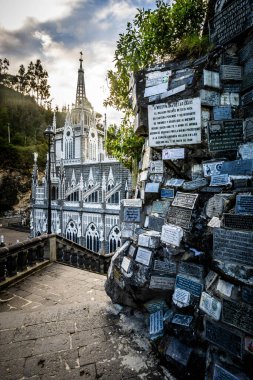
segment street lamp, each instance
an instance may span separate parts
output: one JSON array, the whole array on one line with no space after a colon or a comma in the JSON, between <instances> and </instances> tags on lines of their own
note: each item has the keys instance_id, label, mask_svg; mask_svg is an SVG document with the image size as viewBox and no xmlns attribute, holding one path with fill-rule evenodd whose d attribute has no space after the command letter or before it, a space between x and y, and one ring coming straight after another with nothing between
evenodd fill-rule
<instances>
[{"instance_id":1,"label":"street lamp","mask_svg":"<svg viewBox=\"0 0 253 380\"><path fill-rule=\"evenodd\" d=\"M51 144L53 140L55 133L52 127L53 126L48 126L48 128L44 131L44 135L48 140L48 176L47 180L48 184L48 214L47 233L50 234L51 234Z\"/></svg>"}]
</instances>

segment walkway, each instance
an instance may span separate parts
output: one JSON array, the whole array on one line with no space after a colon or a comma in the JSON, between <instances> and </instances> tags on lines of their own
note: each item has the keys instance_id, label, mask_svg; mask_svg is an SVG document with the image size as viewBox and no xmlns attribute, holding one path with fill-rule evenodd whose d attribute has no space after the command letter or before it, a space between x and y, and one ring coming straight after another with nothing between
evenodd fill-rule
<instances>
[{"instance_id":1,"label":"walkway","mask_svg":"<svg viewBox=\"0 0 253 380\"><path fill-rule=\"evenodd\" d=\"M105 277L92 273L55 263L30 276L21 282L5 290L0 292L0 380L29 379L37 380L88 379L114 380L127 379L167 379L150 348L147 333L147 329L141 314L130 315L119 313L119 307L113 306L110 300L104 292L104 285Z\"/></svg>"}]
</instances>

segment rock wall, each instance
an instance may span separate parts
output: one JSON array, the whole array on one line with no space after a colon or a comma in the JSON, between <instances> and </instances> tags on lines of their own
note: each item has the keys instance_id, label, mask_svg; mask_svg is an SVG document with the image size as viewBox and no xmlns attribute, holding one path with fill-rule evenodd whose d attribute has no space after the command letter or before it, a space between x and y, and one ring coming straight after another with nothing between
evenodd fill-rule
<instances>
[{"instance_id":1,"label":"rock wall","mask_svg":"<svg viewBox=\"0 0 253 380\"><path fill-rule=\"evenodd\" d=\"M252 26L253 0L225 1L216 1L214 18L209 21L210 39L216 46L212 53L193 62L172 62L147 69L132 77L130 85L132 89L132 102L136 117L136 134L146 136L135 199L122 201L121 213L123 246L114 255L108 275L106 289L113 302L140 308L147 318L151 340L169 368L174 368L180 378L227 380L253 379L253 181L253 51Z\"/></svg>"}]
</instances>

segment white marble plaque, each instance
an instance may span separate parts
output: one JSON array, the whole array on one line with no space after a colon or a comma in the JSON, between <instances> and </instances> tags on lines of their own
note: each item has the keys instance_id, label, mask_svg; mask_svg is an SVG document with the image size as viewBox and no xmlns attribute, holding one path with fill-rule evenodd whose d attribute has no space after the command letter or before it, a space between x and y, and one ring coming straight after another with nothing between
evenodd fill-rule
<instances>
[{"instance_id":1,"label":"white marble plaque","mask_svg":"<svg viewBox=\"0 0 253 380\"><path fill-rule=\"evenodd\" d=\"M163 162L162 160L158 160L156 161L150 161L150 165L149 172L152 173L163 173L164 169Z\"/></svg>"},{"instance_id":2,"label":"white marble plaque","mask_svg":"<svg viewBox=\"0 0 253 380\"><path fill-rule=\"evenodd\" d=\"M161 94L167 91L168 86L168 82L164 82L166 83L161 83L155 86L145 87L144 97L148 97Z\"/></svg>"},{"instance_id":3,"label":"white marble plaque","mask_svg":"<svg viewBox=\"0 0 253 380\"><path fill-rule=\"evenodd\" d=\"M220 99L221 106L231 105L232 106L239 106L240 102L240 95L237 93L222 93Z\"/></svg>"},{"instance_id":4,"label":"white marble plaque","mask_svg":"<svg viewBox=\"0 0 253 380\"><path fill-rule=\"evenodd\" d=\"M233 288L233 284L227 282L219 278L217 286L217 291L218 291L223 295L228 296L226 297L231 297L232 292Z\"/></svg>"},{"instance_id":5,"label":"white marble plaque","mask_svg":"<svg viewBox=\"0 0 253 380\"><path fill-rule=\"evenodd\" d=\"M182 238L183 236L183 229L180 227L173 225L169 224L165 224L162 228L161 241L166 244L170 244L174 246L179 246Z\"/></svg>"},{"instance_id":6,"label":"white marble plaque","mask_svg":"<svg viewBox=\"0 0 253 380\"><path fill-rule=\"evenodd\" d=\"M171 70L161 71L160 70L158 71L151 72L146 74L146 88L149 87L156 86L163 83L168 83L168 79L171 75L172 71Z\"/></svg>"},{"instance_id":7,"label":"white marble plaque","mask_svg":"<svg viewBox=\"0 0 253 380\"><path fill-rule=\"evenodd\" d=\"M220 80L219 73L217 72L206 70L204 68L203 72L204 86L207 86L216 88L220 88Z\"/></svg>"},{"instance_id":8,"label":"white marble plaque","mask_svg":"<svg viewBox=\"0 0 253 380\"><path fill-rule=\"evenodd\" d=\"M162 99L164 99L168 97L176 94L185 90L186 89L186 85L184 84L181 85L172 89L166 91L161 94L160 97Z\"/></svg>"},{"instance_id":9,"label":"white marble plaque","mask_svg":"<svg viewBox=\"0 0 253 380\"><path fill-rule=\"evenodd\" d=\"M230 178L228 174L222 174L218 175L212 175L211 177L210 186L225 186L231 183Z\"/></svg>"},{"instance_id":10,"label":"white marble plaque","mask_svg":"<svg viewBox=\"0 0 253 380\"><path fill-rule=\"evenodd\" d=\"M138 207L136 208L142 207L142 200L140 199L122 199L122 206L125 207Z\"/></svg>"},{"instance_id":11,"label":"white marble plaque","mask_svg":"<svg viewBox=\"0 0 253 380\"><path fill-rule=\"evenodd\" d=\"M207 225L209 226L207 227L213 227L211 228L217 227L221 227L221 220L217 217L213 216L212 218Z\"/></svg>"},{"instance_id":12,"label":"white marble plaque","mask_svg":"<svg viewBox=\"0 0 253 380\"><path fill-rule=\"evenodd\" d=\"M128 273L131 265L131 260L129 259L130 258L124 257L121 264L121 268L127 273Z\"/></svg>"},{"instance_id":13,"label":"white marble plaque","mask_svg":"<svg viewBox=\"0 0 253 380\"><path fill-rule=\"evenodd\" d=\"M187 291L183 289L179 288L175 288L175 290L173 294L173 300L174 304L175 304L180 307L184 307L189 306L190 302L190 292Z\"/></svg>"},{"instance_id":14,"label":"white marble plaque","mask_svg":"<svg viewBox=\"0 0 253 380\"><path fill-rule=\"evenodd\" d=\"M182 185L185 181L184 179L172 178L168 180L167 180L165 184L167 186L178 187L182 186Z\"/></svg>"},{"instance_id":15,"label":"white marble plaque","mask_svg":"<svg viewBox=\"0 0 253 380\"><path fill-rule=\"evenodd\" d=\"M208 293L204 292L202 292L200 302L200 309L215 320L217 321L220 319L221 311L221 306L222 308L221 302L217 299L213 297L211 297Z\"/></svg>"},{"instance_id":16,"label":"white marble plaque","mask_svg":"<svg viewBox=\"0 0 253 380\"><path fill-rule=\"evenodd\" d=\"M162 159L165 160L173 160L184 159L185 157L185 149L183 148L177 148L173 149L163 149L162 152Z\"/></svg>"},{"instance_id":17,"label":"white marble plaque","mask_svg":"<svg viewBox=\"0 0 253 380\"><path fill-rule=\"evenodd\" d=\"M146 193L158 193L159 191L160 183L146 183L145 192Z\"/></svg>"},{"instance_id":18,"label":"white marble plaque","mask_svg":"<svg viewBox=\"0 0 253 380\"><path fill-rule=\"evenodd\" d=\"M224 200L221 196L217 195L215 195L209 199L206 205L205 212L206 214L209 218L218 217L223 214L224 206L225 201Z\"/></svg>"},{"instance_id":19,"label":"white marble plaque","mask_svg":"<svg viewBox=\"0 0 253 380\"><path fill-rule=\"evenodd\" d=\"M174 146L186 144L197 144L201 142L201 119L200 98L193 98L191 99L186 99L171 103L161 103L148 106L149 132L149 142L151 147L155 147Z\"/></svg>"},{"instance_id":20,"label":"white marble plaque","mask_svg":"<svg viewBox=\"0 0 253 380\"><path fill-rule=\"evenodd\" d=\"M160 242L160 233L156 231L148 231L144 233L139 235L138 240L138 245L150 248L156 248L159 246Z\"/></svg>"},{"instance_id":21,"label":"white marble plaque","mask_svg":"<svg viewBox=\"0 0 253 380\"><path fill-rule=\"evenodd\" d=\"M145 170L141 172L139 176L139 181L146 181L148 178L148 170Z\"/></svg>"},{"instance_id":22,"label":"white marble plaque","mask_svg":"<svg viewBox=\"0 0 253 380\"><path fill-rule=\"evenodd\" d=\"M144 265L148 266L150 265L150 261L152 256L152 251L149 250L141 247L138 247L138 248L135 260L136 261Z\"/></svg>"}]
</instances>

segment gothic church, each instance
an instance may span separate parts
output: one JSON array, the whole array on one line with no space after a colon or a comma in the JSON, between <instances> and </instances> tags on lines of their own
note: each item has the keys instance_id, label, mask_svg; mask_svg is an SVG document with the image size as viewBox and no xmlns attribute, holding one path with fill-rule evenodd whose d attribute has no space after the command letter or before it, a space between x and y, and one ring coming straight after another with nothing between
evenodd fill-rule
<instances>
[{"instance_id":1,"label":"gothic church","mask_svg":"<svg viewBox=\"0 0 253 380\"><path fill-rule=\"evenodd\" d=\"M50 152L50 163L52 221L51 226L52 232L63 236L95 252L106 254L113 252L121 245L121 238L119 214L121 199L128 198L128 194L131 188L131 176L129 171L125 168L114 158L107 155L104 148L104 142L106 130L106 122L101 123L101 115L95 112L86 96L82 55L81 53L75 104L72 110L67 112L64 128L57 128L55 115L52 127L55 135ZM47 176L39 184L37 169L37 156L35 152L32 186L31 225L31 236L35 237L47 232L48 184L48 158L47 161Z\"/></svg>"}]
</instances>

